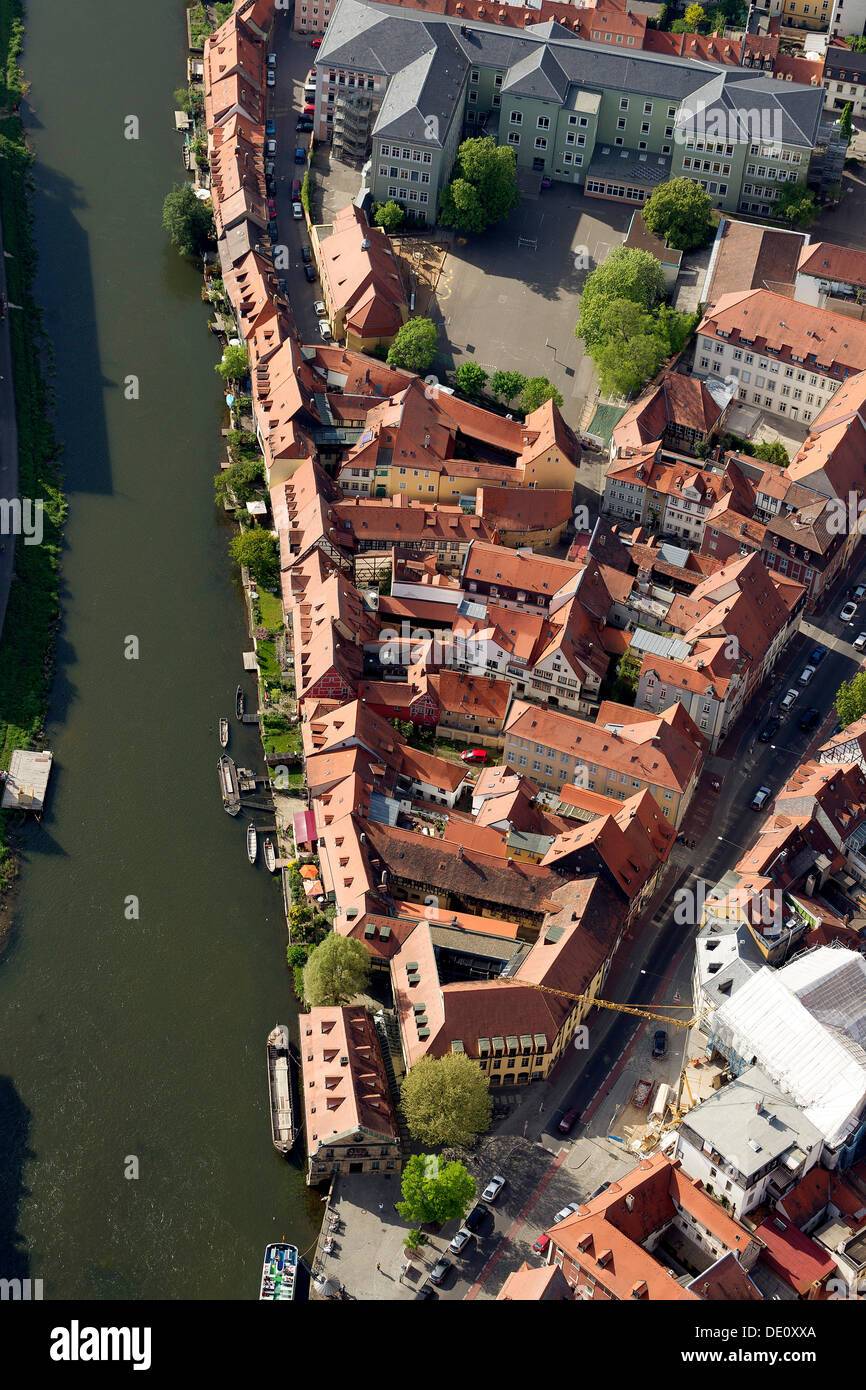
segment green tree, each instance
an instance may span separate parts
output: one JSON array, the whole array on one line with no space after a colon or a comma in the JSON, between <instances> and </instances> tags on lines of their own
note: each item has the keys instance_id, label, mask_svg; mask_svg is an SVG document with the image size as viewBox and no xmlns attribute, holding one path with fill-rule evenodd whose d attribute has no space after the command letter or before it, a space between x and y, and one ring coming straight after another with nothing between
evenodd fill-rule
<instances>
[{"instance_id":1,"label":"green tree","mask_svg":"<svg viewBox=\"0 0 866 1390\"><path fill-rule=\"evenodd\" d=\"M791 461L787 450L779 440L761 442L755 446L753 456L781 467L787 467Z\"/></svg>"},{"instance_id":2,"label":"green tree","mask_svg":"<svg viewBox=\"0 0 866 1390\"><path fill-rule=\"evenodd\" d=\"M442 1147L469 1144L480 1133L489 1127L491 1111L488 1079L474 1061L462 1054L448 1054L440 1058L422 1056L411 1069L401 1085L402 1108L412 1136L419 1142Z\"/></svg>"},{"instance_id":3,"label":"green tree","mask_svg":"<svg viewBox=\"0 0 866 1390\"><path fill-rule=\"evenodd\" d=\"M534 411L549 400L553 400L557 407L561 408L563 404L563 397L547 378L541 377L534 377L527 380L521 393L519 404L521 410L527 415Z\"/></svg>"},{"instance_id":4,"label":"green tree","mask_svg":"<svg viewBox=\"0 0 866 1390\"><path fill-rule=\"evenodd\" d=\"M668 355L668 342L659 331L656 318L631 300L617 299L608 302L600 318L601 342L592 349L591 355L595 364L601 388L605 394L627 394L638 391L656 374Z\"/></svg>"},{"instance_id":5,"label":"green tree","mask_svg":"<svg viewBox=\"0 0 866 1390\"><path fill-rule=\"evenodd\" d=\"M387 354L388 365L421 373L427 370L436 355L437 343L437 332L435 324L428 318L417 317L401 326Z\"/></svg>"},{"instance_id":6,"label":"green tree","mask_svg":"<svg viewBox=\"0 0 866 1390\"><path fill-rule=\"evenodd\" d=\"M781 191L779 199L774 207L773 217L799 228L806 228L814 221L818 214L814 193L802 184L788 186Z\"/></svg>"},{"instance_id":7,"label":"green tree","mask_svg":"<svg viewBox=\"0 0 866 1390\"><path fill-rule=\"evenodd\" d=\"M275 584L279 578L280 564L278 545L274 536L268 531L259 527L253 527L242 531L231 540L229 548L232 557L238 565L246 566L255 581L265 587Z\"/></svg>"},{"instance_id":8,"label":"green tree","mask_svg":"<svg viewBox=\"0 0 866 1390\"><path fill-rule=\"evenodd\" d=\"M674 310L663 303L654 314L654 331L667 345L667 356L675 356L682 351L692 336L702 316L697 312L691 314Z\"/></svg>"},{"instance_id":9,"label":"green tree","mask_svg":"<svg viewBox=\"0 0 866 1390\"><path fill-rule=\"evenodd\" d=\"M575 330L576 336L582 338L588 350L603 340L601 322L605 307L613 299L628 299L647 310L653 309L662 300L665 290L664 274L660 263L649 253L639 249L618 247L587 278L581 298L579 322Z\"/></svg>"},{"instance_id":10,"label":"green tree","mask_svg":"<svg viewBox=\"0 0 866 1390\"><path fill-rule=\"evenodd\" d=\"M849 101L844 107L840 119L840 133L849 144L853 135L852 114L852 105Z\"/></svg>"},{"instance_id":11,"label":"green tree","mask_svg":"<svg viewBox=\"0 0 866 1390\"><path fill-rule=\"evenodd\" d=\"M706 14L703 6L697 3L692 3L686 9L684 17L688 32L697 32L706 20Z\"/></svg>"},{"instance_id":12,"label":"green tree","mask_svg":"<svg viewBox=\"0 0 866 1390\"><path fill-rule=\"evenodd\" d=\"M497 370L492 375L490 382L490 390L493 395L500 398L507 403L523 392L526 385L526 378L520 372L511 370Z\"/></svg>"},{"instance_id":13,"label":"green tree","mask_svg":"<svg viewBox=\"0 0 866 1390\"><path fill-rule=\"evenodd\" d=\"M415 1229L410 1231L403 1241L403 1245L410 1255L414 1254L421 1250L426 1242L426 1237L421 1230Z\"/></svg>"},{"instance_id":14,"label":"green tree","mask_svg":"<svg viewBox=\"0 0 866 1390\"><path fill-rule=\"evenodd\" d=\"M849 36L845 37L844 41L854 52L866 52L866 36L860 35L858 36Z\"/></svg>"},{"instance_id":15,"label":"green tree","mask_svg":"<svg viewBox=\"0 0 866 1390\"><path fill-rule=\"evenodd\" d=\"M401 1182L403 1201L397 1204L398 1214L418 1226L428 1223L443 1224L450 1220L462 1218L476 1194L476 1183L463 1164L455 1161L443 1164L437 1157L422 1154L411 1156L404 1169Z\"/></svg>"},{"instance_id":16,"label":"green tree","mask_svg":"<svg viewBox=\"0 0 866 1390\"><path fill-rule=\"evenodd\" d=\"M835 706L841 722L846 727L862 717L866 712L866 672L861 672L854 676L850 682L843 682L838 691L835 700Z\"/></svg>"},{"instance_id":17,"label":"green tree","mask_svg":"<svg viewBox=\"0 0 866 1390\"><path fill-rule=\"evenodd\" d=\"M347 1004L365 989L369 978L370 957L363 943L351 937L344 937L332 931L311 953L304 969L304 996L311 1006L342 1006Z\"/></svg>"},{"instance_id":18,"label":"green tree","mask_svg":"<svg viewBox=\"0 0 866 1390\"><path fill-rule=\"evenodd\" d=\"M669 243L674 249L685 251L701 246L707 241L713 230L712 203L709 194L691 179L682 177L669 180L656 188L644 207L643 216L645 224L650 232Z\"/></svg>"},{"instance_id":19,"label":"green tree","mask_svg":"<svg viewBox=\"0 0 866 1390\"><path fill-rule=\"evenodd\" d=\"M173 244L182 255L202 255L214 231L212 203L208 200L202 200L196 197L191 184L176 185L165 197L163 207L163 225Z\"/></svg>"},{"instance_id":20,"label":"green tree","mask_svg":"<svg viewBox=\"0 0 866 1390\"><path fill-rule=\"evenodd\" d=\"M230 493L242 505L253 498L261 489L264 480L263 459L259 458L242 458L231 464L227 469L223 469L215 478L215 494L217 502L221 503L228 499Z\"/></svg>"},{"instance_id":21,"label":"green tree","mask_svg":"<svg viewBox=\"0 0 866 1390\"><path fill-rule=\"evenodd\" d=\"M463 362L457 369L456 374L457 382L461 390L467 395L474 397L481 395L488 380L489 374L478 364L471 361Z\"/></svg>"},{"instance_id":22,"label":"green tree","mask_svg":"<svg viewBox=\"0 0 866 1390\"><path fill-rule=\"evenodd\" d=\"M245 345L228 344L225 348L221 362L215 365L215 370L226 383L242 380L249 374L249 360L248 351Z\"/></svg>"},{"instance_id":23,"label":"green tree","mask_svg":"<svg viewBox=\"0 0 866 1390\"><path fill-rule=\"evenodd\" d=\"M378 206L374 218L374 223L389 233L396 232L403 224L405 220L405 209L396 200L390 200Z\"/></svg>"},{"instance_id":24,"label":"green tree","mask_svg":"<svg viewBox=\"0 0 866 1390\"><path fill-rule=\"evenodd\" d=\"M459 148L452 179L440 195L439 222L444 226L468 233L477 233L507 217L519 202L516 156L512 147L498 144L492 136L465 140Z\"/></svg>"}]
</instances>

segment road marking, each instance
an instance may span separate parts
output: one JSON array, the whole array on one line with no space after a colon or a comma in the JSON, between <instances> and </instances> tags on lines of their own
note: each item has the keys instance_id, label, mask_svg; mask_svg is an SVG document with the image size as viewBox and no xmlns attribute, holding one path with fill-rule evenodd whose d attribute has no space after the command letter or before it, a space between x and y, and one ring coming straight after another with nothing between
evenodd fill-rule
<instances>
[{"instance_id":1,"label":"road marking","mask_svg":"<svg viewBox=\"0 0 866 1390\"><path fill-rule=\"evenodd\" d=\"M474 1300L519 1230L523 1226L542 1195L565 1160L569 1151L563 1147L549 1167L547 1172L526 1205L518 1215L474 1283L465 1296L464 1301Z\"/></svg>"}]
</instances>

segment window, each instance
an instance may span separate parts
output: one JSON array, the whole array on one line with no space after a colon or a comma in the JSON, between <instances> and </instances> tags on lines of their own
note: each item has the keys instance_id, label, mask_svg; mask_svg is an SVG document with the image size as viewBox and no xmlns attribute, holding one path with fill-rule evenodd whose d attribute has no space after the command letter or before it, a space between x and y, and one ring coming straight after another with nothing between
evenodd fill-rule
<instances>
[{"instance_id":1,"label":"window","mask_svg":"<svg viewBox=\"0 0 866 1390\"><path fill-rule=\"evenodd\" d=\"M650 130L650 124L647 122L643 122L641 125L641 134L648 134Z\"/></svg>"},{"instance_id":2,"label":"window","mask_svg":"<svg viewBox=\"0 0 866 1390\"><path fill-rule=\"evenodd\" d=\"M515 125L521 125L523 118L522 112L518 111L512 111L510 115L510 124Z\"/></svg>"},{"instance_id":3,"label":"window","mask_svg":"<svg viewBox=\"0 0 866 1390\"><path fill-rule=\"evenodd\" d=\"M539 136L535 138L534 144L534 148L538 150L547 150L547 138Z\"/></svg>"},{"instance_id":4,"label":"window","mask_svg":"<svg viewBox=\"0 0 866 1390\"><path fill-rule=\"evenodd\" d=\"M626 120L623 118L619 118L617 121L617 129L622 130L626 128Z\"/></svg>"},{"instance_id":5,"label":"window","mask_svg":"<svg viewBox=\"0 0 866 1390\"><path fill-rule=\"evenodd\" d=\"M629 108L629 99L624 97L620 99L619 108L622 111L627 111Z\"/></svg>"},{"instance_id":6,"label":"window","mask_svg":"<svg viewBox=\"0 0 866 1390\"><path fill-rule=\"evenodd\" d=\"M537 120L537 129L542 130L548 130L550 125L550 121L548 117L544 116L539 116Z\"/></svg>"},{"instance_id":7,"label":"window","mask_svg":"<svg viewBox=\"0 0 866 1390\"><path fill-rule=\"evenodd\" d=\"M509 132L508 137L508 143L513 146L520 146L520 134L516 132Z\"/></svg>"}]
</instances>

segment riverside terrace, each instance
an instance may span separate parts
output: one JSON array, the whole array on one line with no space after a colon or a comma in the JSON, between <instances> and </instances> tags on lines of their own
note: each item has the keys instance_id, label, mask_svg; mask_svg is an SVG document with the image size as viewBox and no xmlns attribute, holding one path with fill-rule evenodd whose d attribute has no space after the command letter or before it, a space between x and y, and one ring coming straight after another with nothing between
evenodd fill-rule
<instances>
[{"instance_id":1,"label":"riverside terrace","mask_svg":"<svg viewBox=\"0 0 866 1390\"><path fill-rule=\"evenodd\" d=\"M637 51L625 52L582 40L552 20L520 30L354 0L339 0L316 59L315 136L340 143L350 129L353 143L342 152L370 159L372 199L398 198L429 223L435 220L439 192L450 176L459 144L468 135L490 135L514 149L519 170L584 187L585 193L640 206L657 183L683 174L702 183L719 209L740 208L749 153L772 159L767 176L777 182L804 183L812 172L813 153L819 144L824 95L820 88L777 82L764 72Z\"/></svg>"}]
</instances>

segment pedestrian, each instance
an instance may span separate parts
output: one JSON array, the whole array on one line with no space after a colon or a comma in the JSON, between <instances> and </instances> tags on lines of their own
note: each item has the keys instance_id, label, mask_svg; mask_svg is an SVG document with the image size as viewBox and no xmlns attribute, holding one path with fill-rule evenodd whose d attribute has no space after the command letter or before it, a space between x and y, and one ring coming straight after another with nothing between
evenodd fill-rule
<instances>
[{"instance_id":1,"label":"pedestrian","mask_svg":"<svg viewBox=\"0 0 866 1390\"><path fill-rule=\"evenodd\" d=\"M381 1266L380 1262L377 1261L376 1266L377 1272L381 1272Z\"/></svg>"}]
</instances>

